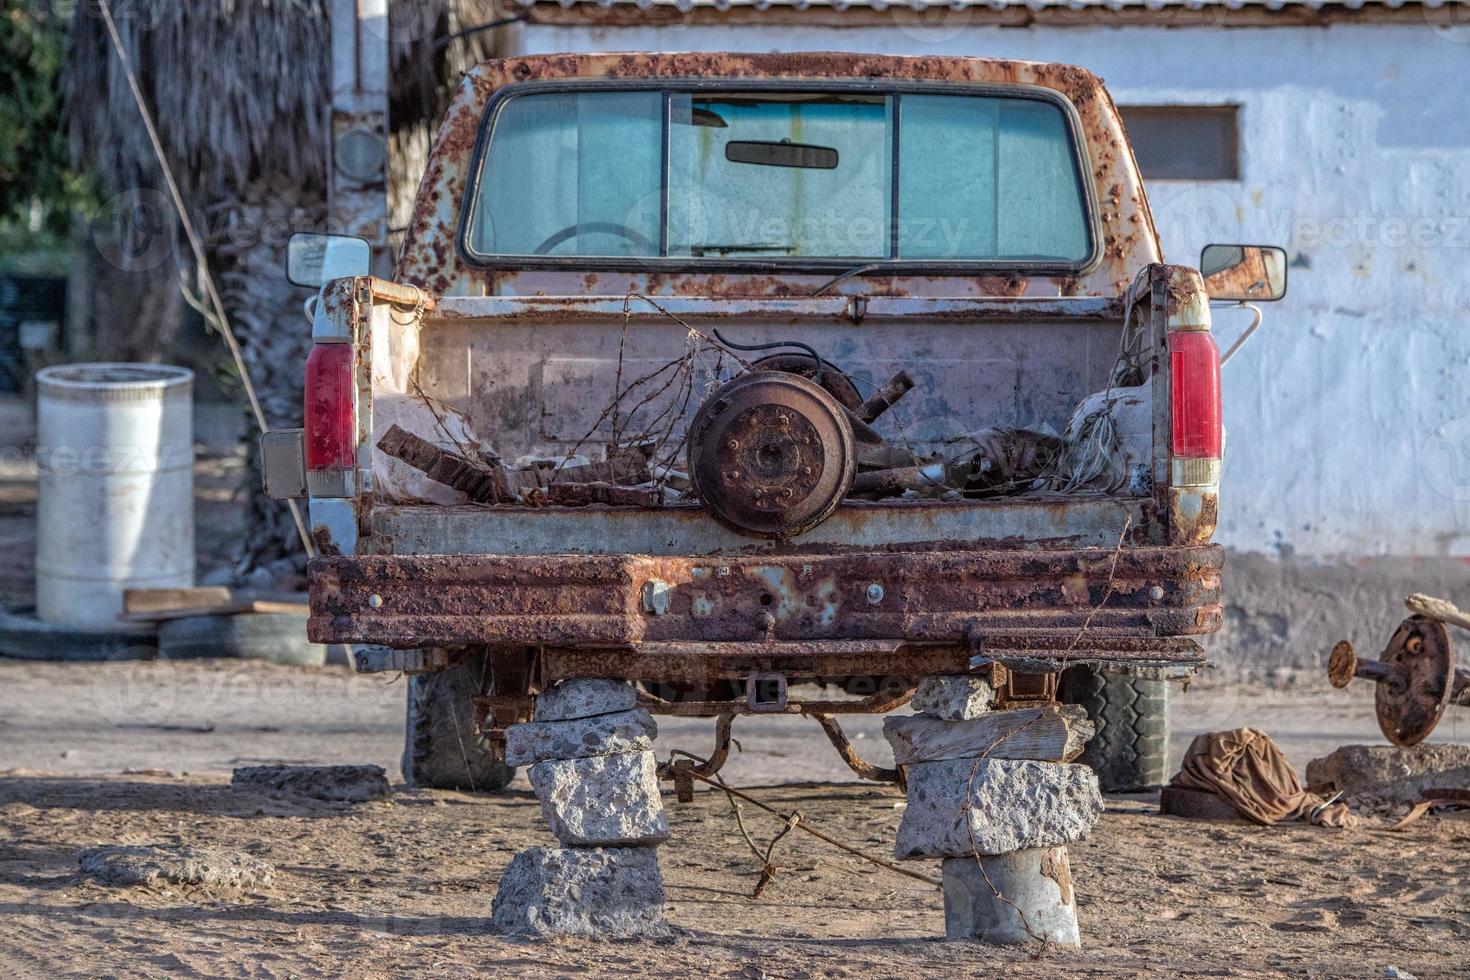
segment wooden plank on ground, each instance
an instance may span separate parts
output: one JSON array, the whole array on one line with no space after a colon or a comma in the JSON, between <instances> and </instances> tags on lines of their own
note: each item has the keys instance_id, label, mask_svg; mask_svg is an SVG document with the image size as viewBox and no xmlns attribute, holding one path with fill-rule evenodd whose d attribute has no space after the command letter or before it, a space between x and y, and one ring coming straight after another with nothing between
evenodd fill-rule
<instances>
[{"instance_id":1,"label":"wooden plank on ground","mask_svg":"<svg viewBox=\"0 0 1470 980\"><path fill-rule=\"evenodd\" d=\"M118 618L123 622L142 623L158 622L196 616L216 616L258 613L292 614L305 615L309 613L309 605L305 603L270 599L255 599L221 587L201 587L199 588L126 590L124 596L124 614Z\"/></svg>"},{"instance_id":2,"label":"wooden plank on ground","mask_svg":"<svg viewBox=\"0 0 1470 980\"><path fill-rule=\"evenodd\" d=\"M125 613L136 614L215 606L234 602L230 589L223 587L189 587L176 588L128 589L124 591L123 606Z\"/></svg>"}]
</instances>

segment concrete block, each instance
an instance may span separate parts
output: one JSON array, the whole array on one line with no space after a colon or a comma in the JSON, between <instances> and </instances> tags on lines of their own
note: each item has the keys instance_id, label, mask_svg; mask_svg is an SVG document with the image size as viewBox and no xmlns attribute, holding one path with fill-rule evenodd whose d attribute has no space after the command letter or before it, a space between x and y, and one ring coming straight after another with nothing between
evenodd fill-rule
<instances>
[{"instance_id":1,"label":"concrete block","mask_svg":"<svg viewBox=\"0 0 1470 980\"><path fill-rule=\"evenodd\" d=\"M1305 774L1307 787L1324 796L1340 791L1350 798L1372 798L1400 804L1411 804L1420 800L1423 788L1470 788L1470 746L1435 743L1424 743L1410 748L1387 745L1344 745L1327 756L1308 763Z\"/></svg>"},{"instance_id":2,"label":"concrete block","mask_svg":"<svg viewBox=\"0 0 1470 980\"><path fill-rule=\"evenodd\" d=\"M173 885L211 887L246 890L269 886L274 880L275 870L271 865L238 851L209 847L128 846L95 847L78 852L77 858L82 872L103 884L114 886L153 885L161 882Z\"/></svg>"},{"instance_id":3,"label":"concrete block","mask_svg":"<svg viewBox=\"0 0 1470 980\"><path fill-rule=\"evenodd\" d=\"M897 834L895 854L898 859L1002 854L1017 850L1065 845L1087 836L1104 809L1095 774L1086 765L988 759L919 763L908 768L908 801Z\"/></svg>"},{"instance_id":4,"label":"concrete block","mask_svg":"<svg viewBox=\"0 0 1470 980\"><path fill-rule=\"evenodd\" d=\"M661 802L655 754L651 751L569 760L554 760L535 764L527 774L542 807L542 812L559 841L566 846L601 847L655 846L669 838L668 821Z\"/></svg>"},{"instance_id":5,"label":"concrete block","mask_svg":"<svg viewBox=\"0 0 1470 980\"><path fill-rule=\"evenodd\" d=\"M890 716L884 720L883 733L893 749L895 763L901 765L963 758L1031 759L1041 761L1065 761L1076 758L1095 731L1081 705L1049 705L991 712L963 721L944 721L928 715Z\"/></svg>"},{"instance_id":6,"label":"concrete block","mask_svg":"<svg viewBox=\"0 0 1470 980\"><path fill-rule=\"evenodd\" d=\"M565 721L630 710L636 706L636 691L633 685L625 681L605 678L577 678L563 681L535 697L534 722Z\"/></svg>"},{"instance_id":7,"label":"concrete block","mask_svg":"<svg viewBox=\"0 0 1470 980\"><path fill-rule=\"evenodd\" d=\"M550 760L586 758L628 752L641 752L651 748L657 733L656 723L645 709L640 708L593 717L556 722L534 722L510 726L506 732L506 764L513 766L527 766Z\"/></svg>"},{"instance_id":8,"label":"concrete block","mask_svg":"<svg viewBox=\"0 0 1470 980\"><path fill-rule=\"evenodd\" d=\"M955 721L976 718L988 711L995 698L995 692L988 682L978 677L963 675L922 677L911 701L912 710L944 720Z\"/></svg>"},{"instance_id":9,"label":"concrete block","mask_svg":"<svg viewBox=\"0 0 1470 980\"><path fill-rule=\"evenodd\" d=\"M491 922L496 929L515 934L620 937L659 935L668 931L663 912L665 893L654 848L556 848L532 847L516 855L502 876L492 907Z\"/></svg>"},{"instance_id":10,"label":"concrete block","mask_svg":"<svg viewBox=\"0 0 1470 980\"><path fill-rule=\"evenodd\" d=\"M327 766L267 765L233 769L231 789L238 792L310 798L338 802L361 802L388 799L392 793L383 767L375 765L343 765Z\"/></svg>"},{"instance_id":11,"label":"concrete block","mask_svg":"<svg viewBox=\"0 0 1470 980\"><path fill-rule=\"evenodd\" d=\"M1073 949L1081 947L1067 851L1061 847L1027 849L994 856L946 858L942 863L942 889L944 902L946 939L973 939L996 944L1046 943Z\"/></svg>"}]
</instances>

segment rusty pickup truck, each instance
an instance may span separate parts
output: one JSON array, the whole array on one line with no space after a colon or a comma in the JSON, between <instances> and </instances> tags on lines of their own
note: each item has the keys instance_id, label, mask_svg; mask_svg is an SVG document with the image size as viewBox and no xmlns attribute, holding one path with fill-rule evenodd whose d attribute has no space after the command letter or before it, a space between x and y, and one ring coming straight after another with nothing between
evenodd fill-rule
<instances>
[{"instance_id":1,"label":"rusty pickup truck","mask_svg":"<svg viewBox=\"0 0 1470 980\"><path fill-rule=\"evenodd\" d=\"M367 276L363 250L328 235L292 240L292 280L319 286L305 386L306 428L266 437L267 485L275 495L309 497L311 639L357 645L358 668L411 674L404 772L416 784L493 788L510 778L498 755L505 726L533 717L536 693L563 678L632 679L652 711L718 718L716 749L701 771L717 768L735 715L811 715L862 776L895 778L852 752L835 717L900 707L924 675L982 674L1004 704L1068 698L1087 704L1101 729L1087 756L1114 787L1158 780L1163 762L1163 683L1204 663L1197 637L1219 629L1222 550L1213 544L1222 456L1219 356L1201 271L1165 263L1128 138L1101 80L1079 67L972 58L725 53L556 55L489 61L467 73L437 136L391 281ZM1223 283L1254 249L1231 245L1214 271ZM1249 274L1238 299L1265 299L1277 284Z\"/></svg>"}]
</instances>

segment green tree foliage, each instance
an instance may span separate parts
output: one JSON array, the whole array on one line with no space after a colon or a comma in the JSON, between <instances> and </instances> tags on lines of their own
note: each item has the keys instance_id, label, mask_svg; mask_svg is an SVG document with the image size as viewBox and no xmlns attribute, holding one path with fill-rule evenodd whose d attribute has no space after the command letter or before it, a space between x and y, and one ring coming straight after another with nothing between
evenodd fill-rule
<instances>
[{"instance_id":1,"label":"green tree foliage","mask_svg":"<svg viewBox=\"0 0 1470 980\"><path fill-rule=\"evenodd\" d=\"M73 208L85 205L88 199L86 181L71 170L67 143L61 129L62 96L59 78L66 54L66 23L45 0L0 0L0 223L59 236L65 234ZM39 209L41 228L33 228L33 209Z\"/></svg>"}]
</instances>

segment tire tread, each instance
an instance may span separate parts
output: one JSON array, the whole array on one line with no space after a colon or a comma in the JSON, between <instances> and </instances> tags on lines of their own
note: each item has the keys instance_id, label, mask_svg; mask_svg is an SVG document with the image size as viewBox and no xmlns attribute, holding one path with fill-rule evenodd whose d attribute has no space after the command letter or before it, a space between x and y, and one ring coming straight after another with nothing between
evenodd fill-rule
<instances>
[{"instance_id":1,"label":"tire tread","mask_svg":"<svg viewBox=\"0 0 1470 980\"><path fill-rule=\"evenodd\" d=\"M484 655L472 655L461 662L437 673L409 676L406 702L405 741L401 765L405 781L410 787L446 789L475 792L493 792L503 789L514 777L515 769L493 758L489 741L473 733L472 698L483 692L487 667Z\"/></svg>"},{"instance_id":2,"label":"tire tread","mask_svg":"<svg viewBox=\"0 0 1470 980\"><path fill-rule=\"evenodd\" d=\"M1167 779L1168 726L1167 719L1167 681L1127 672L1106 673L1089 666L1077 666L1064 671L1059 688L1058 700L1082 706L1097 729L1094 736L1087 744L1079 760L1095 770L1103 792L1132 792L1159 786Z\"/></svg>"}]
</instances>

